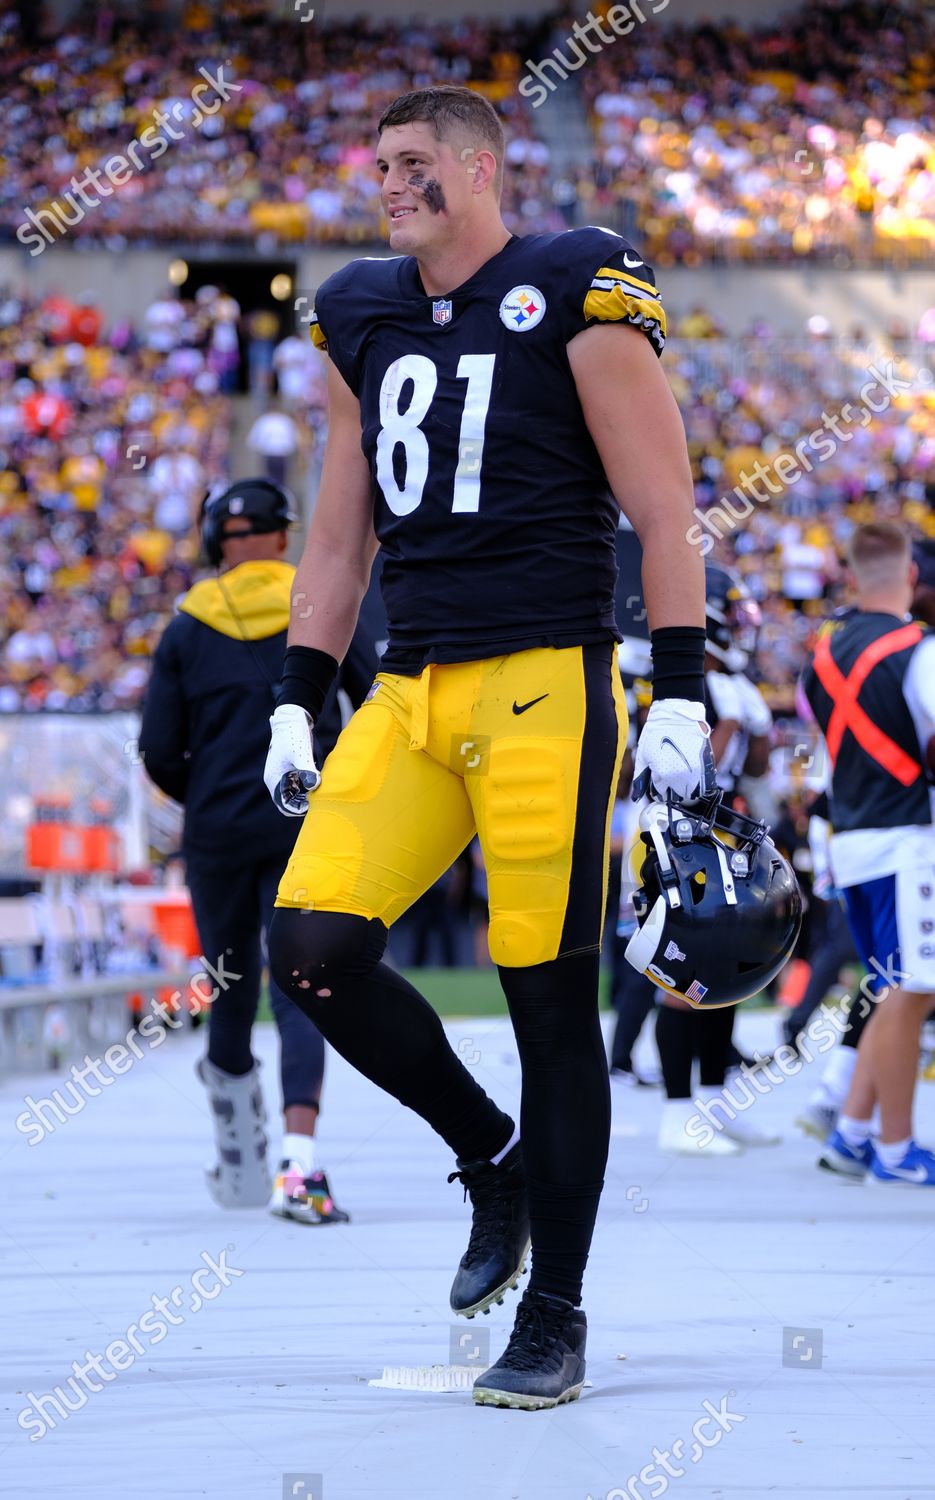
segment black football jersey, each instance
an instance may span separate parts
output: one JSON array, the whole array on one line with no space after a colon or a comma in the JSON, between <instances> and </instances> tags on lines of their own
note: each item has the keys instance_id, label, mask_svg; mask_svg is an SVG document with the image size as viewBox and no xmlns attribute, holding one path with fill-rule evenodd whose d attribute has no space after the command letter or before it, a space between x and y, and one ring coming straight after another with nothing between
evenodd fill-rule
<instances>
[{"instance_id":1,"label":"black football jersey","mask_svg":"<svg viewBox=\"0 0 935 1500\"><path fill-rule=\"evenodd\" d=\"M641 328L661 354L666 322L652 272L628 243L612 231L592 227L551 235L513 238L465 283L445 296L425 295L415 257L357 259L330 277L318 291L311 332L361 403L362 444L373 478L375 531L383 549L382 587L390 634L383 668L415 676L425 664L486 658L540 646L560 647L620 638L614 612L615 540L619 512L582 414L565 347L576 334L597 321L629 323Z\"/></svg>"}]
</instances>

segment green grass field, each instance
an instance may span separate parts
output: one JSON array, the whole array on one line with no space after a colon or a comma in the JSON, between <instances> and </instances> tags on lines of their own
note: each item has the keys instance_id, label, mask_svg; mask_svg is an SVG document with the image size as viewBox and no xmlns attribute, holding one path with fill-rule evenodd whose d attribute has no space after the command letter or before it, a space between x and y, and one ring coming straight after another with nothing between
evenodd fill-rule
<instances>
[{"instance_id":1,"label":"green grass field","mask_svg":"<svg viewBox=\"0 0 935 1500\"><path fill-rule=\"evenodd\" d=\"M448 1018L469 1016L506 1015L506 1005L496 969L492 968L426 968L402 971L432 1005L441 1016ZM259 1020L272 1020L267 991L265 985L258 1015ZM609 974L602 972L601 983L601 1006L609 1005Z\"/></svg>"},{"instance_id":2,"label":"green grass field","mask_svg":"<svg viewBox=\"0 0 935 1500\"><path fill-rule=\"evenodd\" d=\"M506 1015L506 1006L495 968L447 969L442 967L403 971L441 1016L448 1018L472 1016ZM602 1009L609 1006L610 976L608 970L602 970L600 996ZM264 989L258 1020L272 1020L267 993ZM763 1003L759 997L754 997L747 1005L753 1007Z\"/></svg>"}]
</instances>

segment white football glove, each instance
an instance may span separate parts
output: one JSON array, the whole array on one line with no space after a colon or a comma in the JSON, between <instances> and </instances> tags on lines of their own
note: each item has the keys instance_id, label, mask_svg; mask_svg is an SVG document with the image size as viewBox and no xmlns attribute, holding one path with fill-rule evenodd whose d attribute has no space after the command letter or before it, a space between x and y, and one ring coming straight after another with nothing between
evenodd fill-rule
<instances>
[{"instance_id":1,"label":"white football glove","mask_svg":"<svg viewBox=\"0 0 935 1500\"><path fill-rule=\"evenodd\" d=\"M663 800L670 791L677 800L687 802L715 791L717 786L715 765L710 745L710 732L704 705L700 702L673 698L653 702L637 744L632 795L635 801L646 795Z\"/></svg>"},{"instance_id":2,"label":"white football glove","mask_svg":"<svg viewBox=\"0 0 935 1500\"><path fill-rule=\"evenodd\" d=\"M308 713L298 705L284 704L277 707L270 719L271 741L264 769L264 781L277 809L286 816L301 817L308 811L308 796L320 784L321 776L315 762L312 734L313 721Z\"/></svg>"},{"instance_id":3,"label":"white football glove","mask_svg":"<svg viewBox=\"0 0 935 1500\"><path fill-rule=\"evenodd\" d=\"M750 735L758 737L768 734L772 726L772 714L761 693L754 683L744 675L738 674L731 679L740 701L742 716L740 722Z\"/></svg>"}]
</instances>

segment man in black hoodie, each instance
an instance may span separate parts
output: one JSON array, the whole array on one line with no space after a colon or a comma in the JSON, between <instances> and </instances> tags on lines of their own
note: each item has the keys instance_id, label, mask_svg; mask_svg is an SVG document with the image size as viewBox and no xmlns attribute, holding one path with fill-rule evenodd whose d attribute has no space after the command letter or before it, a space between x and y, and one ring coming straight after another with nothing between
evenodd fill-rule
<instances>
[{"instance_id":1,"label":"man in black hoodie","mask_svg":"<svg viewBox=\"0 0 935 1500\"><path fill-rule=\"evenodd\" d=\"M316 1153L315 1134L324 1064L324 1041L314 1025L271 980L269 994L281 1041L281 1074L285 1130L279 1170L272 1185L266 1156L265 1111L251 1039L265 959L264 940L278 882L295 842L295 825L280 817L270 802L260 777L266 753L266 724L281 676L295 569L284 560L292 509L289 492L265 479L246 479L207 496L200 515L205 552L218 571L189 590L156 650L140 736L141 753L150 779L185 808L183 854L203 955L217 973L206 1055L197 1070L211 1097L219 1160L207 1176L210 1193L221 1206L268 1206L277 1215L309 1223L340 1222L349 1216L336 1207ZM357 707L370 685L377 665L373 632L380 624L363 619L343 665L339 684ZM342 725L336 691L317 729L323 757L332 748Z\"/></svg>"}]
</instances>

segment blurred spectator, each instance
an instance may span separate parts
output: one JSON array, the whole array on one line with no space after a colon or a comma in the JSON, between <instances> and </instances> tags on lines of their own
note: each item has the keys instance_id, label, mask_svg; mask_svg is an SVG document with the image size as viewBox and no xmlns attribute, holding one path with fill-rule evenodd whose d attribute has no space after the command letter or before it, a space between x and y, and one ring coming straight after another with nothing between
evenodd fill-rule
<instances>
[{"instance_id":1,"label":"blurred spectator","mask_svg":"<svg viewBox=\"0 0 935 1500\"><path fill-rule=\"evenodd\" d=\"M277 379L279 392L284 402L291 406L309 399L312 389L312 373L317 362L314 349L309 338L289 335L276 346L272 359Z\"/></svg>"},{"instance_id":2,"label":"blurred spectator","mask_svg":"<svg viewBox=\"0 0 935 1500\"><path fill-rule=\"evenodd\" d=\"M275 313L268 309L263 308L252 311L247 320L249 387L251 396L257 401L265 400L271 391L275 344L279 328L279 321Z\"/></svg>"},{"instance_id":3,"label":"blurred spectator","mask_svg":"<svg viewBox=\"0 0 935 1500\"><path fill-rule=\"evenodd\" d=\"M277 401L269 409L255 420L246 438L247 447L264 459L266 477L279 484L287 484L290 461L299 450L301 437L298 425L288 413L281 409L281 404Z\"/></svg>"}]
</instances>

